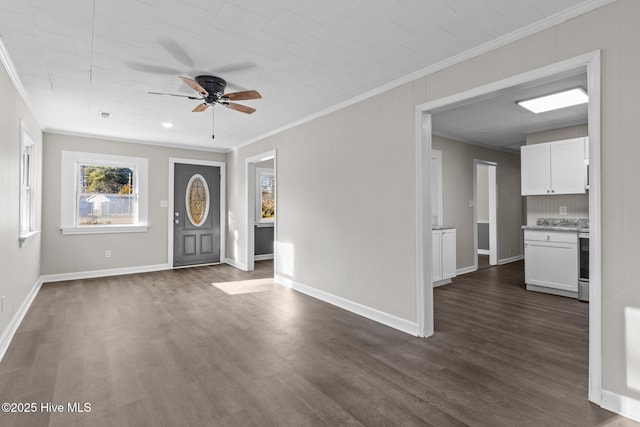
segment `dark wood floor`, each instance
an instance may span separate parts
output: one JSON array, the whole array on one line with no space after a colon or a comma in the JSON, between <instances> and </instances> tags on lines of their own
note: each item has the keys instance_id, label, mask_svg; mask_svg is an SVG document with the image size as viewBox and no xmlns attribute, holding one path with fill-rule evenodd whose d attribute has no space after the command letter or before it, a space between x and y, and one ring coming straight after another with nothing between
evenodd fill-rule
<instances>
[{"instance_id":1,"label":"dark wood floor","mask_svg":"<svg viewBox=\"0 0 640 427\"><path fill-rule=\"evenodd\" d=\"M258 262L256 273L246 274L226 266L213 266L43 285L0 366L0 401L18 402L91 403L91 413L0 414L1 426L301 426L305 425L530 426L637 425L587 402L587 305L574 300L524 291L522 263L490 268L456 278L454 283L435 289L436 334L427 340L415 338L282 287L262 292L228 295L210 283L271 276L272 262Z\"/></svg>"}]
</instances>

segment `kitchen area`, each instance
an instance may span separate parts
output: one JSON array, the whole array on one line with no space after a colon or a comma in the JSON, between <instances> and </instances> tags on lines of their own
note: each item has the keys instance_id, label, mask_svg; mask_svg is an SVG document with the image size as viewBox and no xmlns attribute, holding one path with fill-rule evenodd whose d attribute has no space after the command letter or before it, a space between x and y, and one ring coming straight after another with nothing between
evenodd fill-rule
<instances>
[{"instance_id":1,"label":"kitchen area","mask_svg":"<svg viewBox=\"0 0 640 427\"><path fill-rule=\"evenodd\" d=\"M542 135L531 135L527 137L527 145L521 146L521 186L526 205L527 223L522 226L524 237L525 282L527 290L541 292L588 301L589 297L589 227L588 194L589 143L587 135L543 142L538 142L561 134L568 135L585 134L587 129L585 125L546 132Z\"/></svg>"}]
</instances>

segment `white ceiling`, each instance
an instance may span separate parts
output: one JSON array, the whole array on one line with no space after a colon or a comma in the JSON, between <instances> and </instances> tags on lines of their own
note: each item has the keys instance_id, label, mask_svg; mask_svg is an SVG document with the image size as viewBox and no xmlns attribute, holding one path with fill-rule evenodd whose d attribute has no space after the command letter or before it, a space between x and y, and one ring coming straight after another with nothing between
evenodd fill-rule
<instances>
[{"instance_id":1,"label":"white ceiling","mask_svg":"<svg viewBox=\"0 0 640 427\"><path fill-rule=\"evenodd\" d=\"M43 129L222 150L242 145L353 98L568 9L595 1L572 0L331 0L327 1L289 0L0 0L0 34L34 111ZM177 76L193 77L202 73L214 73L234 84L229 90L257 89L264 99L241 102L258 110L253 116L216 106L215 111L215 140L211 140L212 113L191 113L197 101L180 98L149 95L149 91L193 95ZM168 130L159 126L163 120L176 124ZM100 118L100 112L112 113L109 119Z\"/></svg>"}]
</instances>

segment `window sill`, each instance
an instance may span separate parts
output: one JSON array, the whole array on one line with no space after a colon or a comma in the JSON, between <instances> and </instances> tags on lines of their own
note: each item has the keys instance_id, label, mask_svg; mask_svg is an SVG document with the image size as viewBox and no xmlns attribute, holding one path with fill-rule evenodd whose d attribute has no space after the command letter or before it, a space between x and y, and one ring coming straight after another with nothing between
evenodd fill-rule
<instances>
[{"instance_id":1,"label":"window sill","mask_svg":"<svg viewBox=\"0 0 640 427\"><path fill-rule=\"evenodd\" d=\"M274 226L274 221L265 221L263 222L257 222L255 223L255 227L259 228L268 227L273 228Z\"/></svg>"},{"instance_id":2,"label":"window sill","mask_svg":"<svg viewBox=\"0 0 640 427\"><path fill-rule=\"evenodd\" d=\"M40 231L31 231L26 233L20 234L19 239L19 246L22 247L30 240L34 237L40 233Z\"/></svg>"},{"instance_id":3,"label":"window sill","mask_svg":"<svg viewBox=\"0 0 640 427\"><path fill-rule=\"evenodd\" d=\"M61 231L63 235L72 235L95 234L107 234L130 233L135 233L148 232L149 226L147 225L110 225L106 226L94 226L72 227L62 227Z\"/></svg>"}]
</instances>

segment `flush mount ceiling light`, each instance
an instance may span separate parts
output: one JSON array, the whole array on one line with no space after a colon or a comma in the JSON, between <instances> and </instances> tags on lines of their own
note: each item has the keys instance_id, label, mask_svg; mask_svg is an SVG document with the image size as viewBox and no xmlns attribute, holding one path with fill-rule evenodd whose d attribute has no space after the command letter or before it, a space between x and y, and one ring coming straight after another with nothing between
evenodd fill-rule
<instances>
[{"instance_id":1,"label":"flush mount ceiling light","mask_svg":"<svg viewBox=\"0 0 640 427\"><path fill-rule=\"evenodd\" d=\"M168 129L173 127L174 125L173 123L169 122L162 122L161 124L163 127Z\"/></svg>"},{"instance_id":2,"label":"flush mount ceiling light","mask_svg":"<svg viewBox=\"0 0 640 427\"><path fill-rule=\"evenodd\" d=\"M572 89L523 101L518 101L517 104L530 111L537 114L544 112L551 111L567 107L588 103L588 96L584 89L579 88Z\"/></svg>"}]
</instances>

